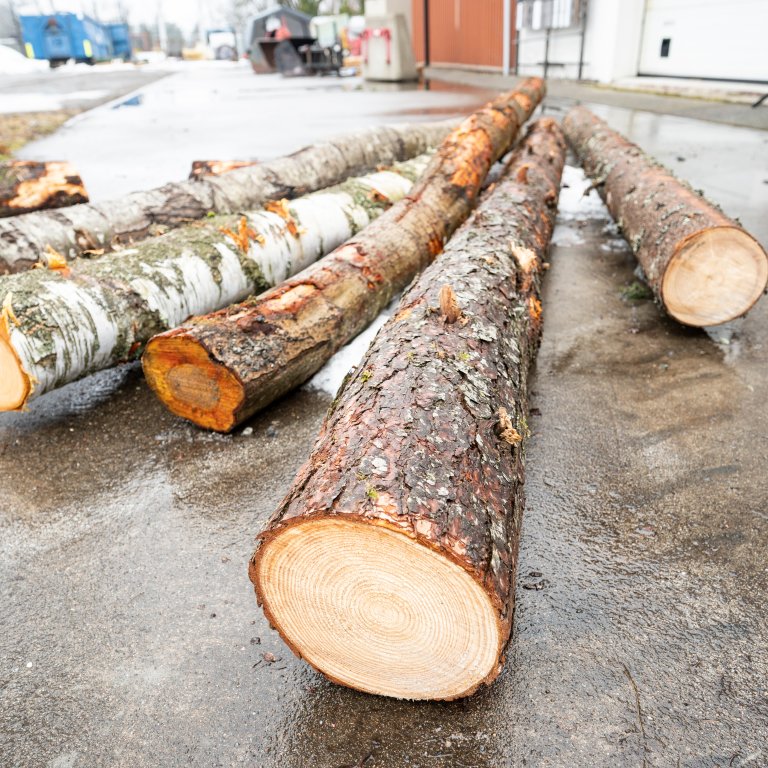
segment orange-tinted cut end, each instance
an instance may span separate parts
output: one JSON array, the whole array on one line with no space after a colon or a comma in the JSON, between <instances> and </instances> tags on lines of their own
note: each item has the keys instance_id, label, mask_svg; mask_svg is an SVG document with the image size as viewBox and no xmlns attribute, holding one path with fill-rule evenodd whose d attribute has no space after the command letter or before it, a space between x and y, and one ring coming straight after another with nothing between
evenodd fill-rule
<instances>
[{"instance_id":1,"label":"orange-tinted cut end","mask_svg":"<svg viewBox=\"0 0 768 768\"><path fill-rule=\"evenodd\" d=\"M31 389L29 377L24 371L20 362L9 342L4 329L0 329L0 411L11 411L23 408L28 398ZM1 318L0 323L5 321Z\"/></svg>"},{"instance_id":2,"label":"orange-tinted cut end","mask_svg":"<svg viewBox=\"0 0 768 768\"><path fill-rule=\"evenodd\" d=\"M244 395L242 384L227 368L213 360L201 343L194 339L181 335L157 336L149 342L142 358L142 364L147 381L155 393L170 411L204 428L226 433L236 426L236 413L243 403Z\"/></svg>"}]
</instances>

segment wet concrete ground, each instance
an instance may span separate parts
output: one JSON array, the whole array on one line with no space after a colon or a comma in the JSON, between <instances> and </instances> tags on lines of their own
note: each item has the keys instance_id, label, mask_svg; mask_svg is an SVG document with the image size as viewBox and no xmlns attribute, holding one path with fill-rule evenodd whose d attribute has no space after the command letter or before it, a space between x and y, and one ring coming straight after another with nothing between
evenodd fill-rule
<instances>
[{"instance_id":1,"label":"wet concrete ground","mask_svg":"<svg viewBox=\"0 0 768 768\"><path fill-rule=\"evenodd\" d=\"M599 104L665 115L674 115L704 121L768 130L768 102L755 106L760 96L766 92L765 84L752 84L753 99L744 98L744 84L730 84L726 82L711 82L708 88L706 81L669 78L636 77L608 85L557 79L551 79L548 84L550 98L567 104L582 103ZM426 72L427 78L440 78L469 86L502 90L509 88L516 78L496 73L478 72L441 67L429 67ZM660 95L666 89L679 91L676 95ZM541 72L531 73L541 76Z\"/></svg>"},{"instance_id":2,"label":"wet concrete ground","mask_svg":"<svg viewBox=\"0 0 768 768\"><path fill-rule=\"evenodd\" d=\"M449 90L425 92L409 85L405 89L383 84L363 87L361 78L314 77L283 78L278 75L255 76L247 62L191 62L172 75L130 94L121 102L103 106L73 120L53 136L26 146L19 155L29 159L65 158L77 166L93 202L188 177L193 160L218 159L265 159L289 153L305 145L364 127L446 117L466 113L484 102L493 91L446 85Z\"/></svg>"},{"instance_id":3,"label":"wet concrete ground","mask_svg":"<svg viewBox=\"0 0 768 768\"><path fill-rule=\"evenodd\" d=\"M768 303L764 299L747 318L714 338L666 320L652 302L621 297L633 280L633 260L597 205L587 199L579 210L564 204L545 288L545 332L533 386L533 412L515 630L504 671L497 683L468 700L447 704L395 702L333 686L290 655L258 611L245 570L253 539L308 454L330 397L304 390L287 397L232 436L207 435L167 414L148 392L136 365L107 372L39 399L28 414L0 414L0 764L12 766L321 766L411 767L464 766L682 766L693 768L768 765L768 513L765 465L768 454ZM610 108L604 116L736 215L765 245L768 241L767 133ZM314 136L310 119L304 141Z\"/></svg>"}]
</instances>

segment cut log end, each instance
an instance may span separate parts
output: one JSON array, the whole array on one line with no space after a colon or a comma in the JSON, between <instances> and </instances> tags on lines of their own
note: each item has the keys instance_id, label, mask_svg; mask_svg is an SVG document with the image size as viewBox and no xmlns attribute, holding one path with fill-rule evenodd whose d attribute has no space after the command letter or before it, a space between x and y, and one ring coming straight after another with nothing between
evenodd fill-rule
<instances>
[{"instance_id":1,"label":"cut log end","mask_svg":"<svg viewBox=\"0 0 768 768\"><path fill-rule=\"evenodd\" d=\"M149 342L142 358L142 364L148 384L170 411L181 417L192 421L204 428L227 433L237 424L236 414L244 399L243 387L239 380L223 366L212 360L205 349L198 341L181 336L173 337L162 336Z\"/></svg>"},{"instance_id":2,"label":"cut log end","mask_svg":"<svg viewBox=\"0 0 768 768\"><path fill-rule=\"evenodd\" d=\"M381 525L346 519L317 518L285 527L265 541L251 565L251 577L267 616L295 652L334 681L370 693L405 699L453 699L467 695L496 676L503 634L498 615L486 591L464 568L440 553L406 535Z\"/></svg>"},{"instance_id":3,"label":"cut log end","mask_svg":"<svg viewBox=\"0 0 768 768\"><path fill-rule=\"evenodd\" d=\"M30 381L11 346L0 330L0 411L9 411L18 410L24 407L30 393Z\"/></svg>"},{"instance_id":4,"label":"cut log end","mask_svg":"<svg viewBox=\"0 0 768 768\"><path fill-rule=\"evenodd\" d=\"M768 280L768 257L760 245L747 233L736 227L716 227L699 232L683 241L673 255L664 273L661 289L662 297L668 312L681 323L699 327L718 325L742 316L754 305L764 291Z\"/></svg>"}]
</instances>

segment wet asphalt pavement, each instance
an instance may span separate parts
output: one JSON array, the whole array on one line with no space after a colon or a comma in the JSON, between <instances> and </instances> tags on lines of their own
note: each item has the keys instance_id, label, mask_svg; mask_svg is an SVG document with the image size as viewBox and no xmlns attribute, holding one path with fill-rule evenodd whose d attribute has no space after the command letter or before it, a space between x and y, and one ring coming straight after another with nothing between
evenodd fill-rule
<instances>
[{"instance_id":1,"label":"wet asphalt pavement","mask_svg":"<svg viewBox=\"0 0 768 768\"><path fill-rule=\"evenodd\" d=\"M331 397L304 389L284 399L231 436L208 434L169 415L150 394L136 365L109 371L42 397L26 414L0 414L0 765L69 768L85 766L316 766L320 767L679 766L690 768L768 765L768 412L768 301L764 299L745 320L711 335L677 326L650 301L622 297L633 281L634 261L603 212L593 203L583 213L564 207L545 283L545 330L533 386L525 519L514 635L498 682L467 700L446 704L399 702L360 694L328 683L287 651L257 608L245 570L254 538L308 454ZM595 110L735 215L764 243L768 243L768 133L612 108ZM359 124L369 124L371 112L396 113L399 94L384 92L379 102L368 93ZM318 92L314 106L332 111L339 97ZM314 122L306 120L304 142L312 140ZM280 132L280 125L263 125L262 132ZM454 94L462 110L467 94Z\"/></svg>"},{"instance_id":2,"label":"wet asphalt pavement","mask_svg":"<svg viewBox=\"0 0 768 768\"><path fill-rule=\"evenodd\" d=\"M62 108L73 110L89 109L123 95L166 76L171 70L155 66L120 64L107 64L91 66L84 64L76 64L31 73L3 74L0 86L0 113L55 110Z\"/></svg>"}]
</instances>

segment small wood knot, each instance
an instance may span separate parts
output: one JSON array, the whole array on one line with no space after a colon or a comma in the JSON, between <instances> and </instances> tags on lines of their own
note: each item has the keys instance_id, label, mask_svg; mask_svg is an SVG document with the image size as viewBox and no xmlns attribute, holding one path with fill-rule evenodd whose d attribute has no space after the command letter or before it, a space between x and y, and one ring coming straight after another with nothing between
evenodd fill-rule
<instances>
[{"instance_id":1,"label":"small wood knot","mask_svg":"<svg viewBox=\"0 0 768 768\"><path fill-rule=\"evenodd\" d=\"M519 168L516 177L517 182L523 184L527 184L528 180L528 175L529 165L524 165Z\"/></svg>"},{"instance_id":2,"label":"small wood knot","mask_svg":"<svg viewBox=\"0 0 768 768\"><path fill-rule=\"evenodd\" d=\"M446 284L441 287L439 297L441 314L443 321L450 324L454 323L462 317L461 309L458 303L456 295L453 289L450 285Z\"/></svg>"},{"instance_id":3,"label":"small wood knot","mask_svg":"<svg viewBox=\"0 0 768 768\"><path fill-rule=\"evenodd\" d=\"M512 421L507 411L504 407L500 407L498 414L498 421L496 426L496 430L499 437L511 445L517 445L522 442L522 437L518 431L514 428Z\"/></svg>"}]
</instances>

